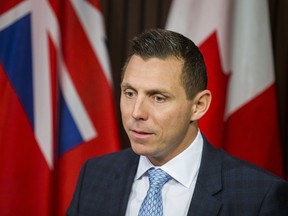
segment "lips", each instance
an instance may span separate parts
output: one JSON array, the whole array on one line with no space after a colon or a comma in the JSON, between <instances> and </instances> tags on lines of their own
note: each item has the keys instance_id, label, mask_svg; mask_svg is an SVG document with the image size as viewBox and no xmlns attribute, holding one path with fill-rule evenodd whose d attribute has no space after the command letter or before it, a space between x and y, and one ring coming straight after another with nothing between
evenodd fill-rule
<instances>
[{"instance_id":1,"label":"lips","mask_svg":"<svg viewBox=\"0 0 288 216\"><path fill-rule=\"evenodd\" d=\"M138 130L130 130L130 135L131 133L132 138L137 139L138 139L144 140L149 138L154 134L152 133Z\"/></svg>"},{"instance_id":2,"label":"lips","mask_svg":"<svg viewBox=\"0 0 288 216\"><path fill-rule=\"evenodd\" d=\"M152 133L145 132L143 131L131 130L133 133L142 134L150 134Z\"/></svg>"}]
</instances>

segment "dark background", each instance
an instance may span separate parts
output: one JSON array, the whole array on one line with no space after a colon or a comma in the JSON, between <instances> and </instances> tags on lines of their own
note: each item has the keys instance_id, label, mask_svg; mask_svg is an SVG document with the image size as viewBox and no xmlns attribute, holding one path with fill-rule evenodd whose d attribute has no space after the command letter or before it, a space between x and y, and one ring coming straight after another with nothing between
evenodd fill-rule
<instances>
[{"instance_id":1,"label":"dark background","mask_svg":"<svg viewBox=\"0 0 288 216\"><path fill-rule=\"evenodd\" d=\"M113 76L114 84L114 90L116 109L119 124L121 144L123 148L129 147L129 141L122 127L119 109L120 87L119 89L120 79L120 72L127 55L129 47L129 41L137 34L148 28L164 28L169 10L172 0L101 0L102 8L104 16L108 41L108 48ZM279 121L282 144L284 163L286 174L288 178L288 117L287 113L288 107L288 0L269 0L270 17L271 29L273 48L275 71L279 117ZM267 122L267 128L269 131L269 122Z\"/></svg>"}]
</instances>

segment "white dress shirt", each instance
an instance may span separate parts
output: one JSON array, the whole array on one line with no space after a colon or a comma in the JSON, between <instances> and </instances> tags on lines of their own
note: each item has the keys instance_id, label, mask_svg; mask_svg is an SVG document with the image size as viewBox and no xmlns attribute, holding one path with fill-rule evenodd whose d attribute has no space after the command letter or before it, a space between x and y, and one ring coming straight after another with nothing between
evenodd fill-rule
<instances>
[{"instance_id":1,"label":"white dress shirt","mask_svg":"<svg viewBox=\"0 0 288 216\"><path fill-rule=\"evenodd\" d=\"M160 168L170 175L172 178L162 187L163 210L164 216L183 216L187 215L194 190L196 182L201 161L203 145L203 139L199 130L195 139L190 146L181 153L160 167L156 167L144 156L140 156L138 167L132 187L126 211L126 216L137 216L141 205L146 195L149 185L149 180L146 171L152 167Z\"/></svg>"}]
</instances>

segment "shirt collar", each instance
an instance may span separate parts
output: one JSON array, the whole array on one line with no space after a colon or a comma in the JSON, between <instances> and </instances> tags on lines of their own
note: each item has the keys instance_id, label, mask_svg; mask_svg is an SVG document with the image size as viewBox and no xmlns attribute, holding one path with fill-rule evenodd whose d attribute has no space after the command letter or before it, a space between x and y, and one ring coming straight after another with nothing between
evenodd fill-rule
<instances>
[{"instance_id":1,"label":"shirt collar","mask_svg":"<svg viewBox=\"0 0 288 216\"><path fill-rule=\"evenodd\" d=\"M203 139L199 130L198 131L197 136L187 149L186 149L181 153L160 167L163 170L170 175L173 179L177 181L184 186L188 188L190 187L192 182L196 179L199 169L201 161L203 145ZM146 172L149 168L155 167L149 160L146 156L140 156L140 160L138 166L137 172L136 173L135 180L140 179Z\"/></svg>"}]
</instances>

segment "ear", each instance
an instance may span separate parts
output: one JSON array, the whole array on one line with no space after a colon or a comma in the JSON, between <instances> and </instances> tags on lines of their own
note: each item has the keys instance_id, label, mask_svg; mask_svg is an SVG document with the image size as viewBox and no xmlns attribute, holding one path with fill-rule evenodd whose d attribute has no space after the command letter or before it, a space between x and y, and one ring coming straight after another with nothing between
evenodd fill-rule
<instances>
[{"instance_id":1,"label":"ear","mask_svg":"<svg viewBox=\"0 0 288 216\"><path fill-rule=\"evenodd\" d=\"M207 111L209 109L212 98L211 92L207 89L200 92L194 97L193 102L191 120L190 118L191 122L193 122L199 120Z\"/></svg>"}]
</instances>

